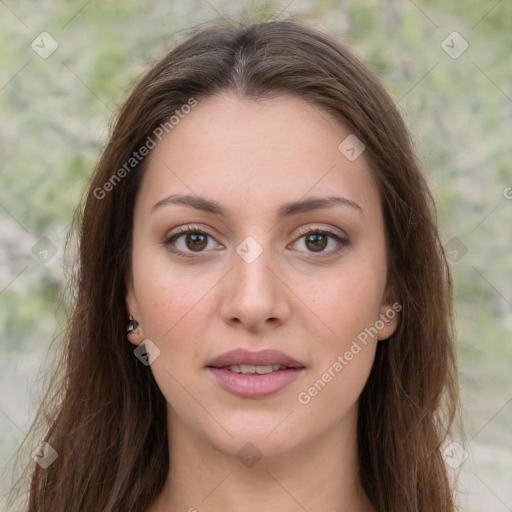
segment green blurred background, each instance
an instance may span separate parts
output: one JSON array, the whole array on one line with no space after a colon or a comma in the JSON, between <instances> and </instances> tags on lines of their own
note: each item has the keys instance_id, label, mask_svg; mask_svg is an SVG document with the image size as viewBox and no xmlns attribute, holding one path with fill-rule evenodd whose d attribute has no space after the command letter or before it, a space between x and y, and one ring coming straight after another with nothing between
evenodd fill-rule
<instances>
[{"instance_id":1,"label":"green blurred background","mask_svg":"<svg viewBox=\"0 0 512 512\"><path fill-rule=\"evenodd\" d=\"M64 245L71 221L106 139L114 115L136 79L188 29L212 18L254 12L271 17L276 14L299 13L345 42L381 77L405 118L437 200L440 229L450 257L454 280L458 357L467 440L459 440L470 455L459 468L461 511L512 511L512 221L512 174L510 140L512 129L512 4L511 0L458 2L442 0L345 0L266 2L243 2L216 0L172 1L28 1L0 0L0 391L0 495L6 492L14 475L13 456L32 421L52 358L64 328L71 294L62 292L71 272L72 250L65 256ZM53 38L59 47L48 57Z\"/></svg>"}]
</instances>

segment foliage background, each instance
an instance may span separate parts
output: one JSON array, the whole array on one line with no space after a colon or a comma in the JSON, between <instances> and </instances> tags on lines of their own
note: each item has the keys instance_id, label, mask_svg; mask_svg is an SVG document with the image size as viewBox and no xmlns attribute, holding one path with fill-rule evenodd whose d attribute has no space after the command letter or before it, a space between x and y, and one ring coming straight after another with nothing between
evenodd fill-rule
<instances>
[{"instance_id":1,"label":"foliage background","mask_svg":"<svg viewBox=\"0 0 512 512\"><path fill-rule=\"evenodd\" d=\"M512 345L512 229L512 201L505 196L512 185L510 138L512 123L512 83L511 70L512 6L510 0L460 2L443 0L295 0L284 2L239 2L231 0L139 0L100 2L92 0L56 0L30 1L0 0L0 263L0 495L6 492L16 471L13 456L30 425L43 389L49 362L63 330L69 295L62 292L70 274L69 259L64 259L64 242L72 219L106 139L113 116L138 76L189 28L220 15L236 16L244 12L303 14L350 45L383 80L410 127L425 170L437 198L439 222L446 244L455 236L468 250L459 252L452 264L455 287L458 356L469 458L460 466L460 493L461 511L512 511ZM458 59L450 58L440 45L451 32L458 31L470 46ZM36 54L30 44L45 30L60 44L56 52L45 60ZM58 252L45 263L32 247L46 236Z\"/></svg>"}]
</instances>

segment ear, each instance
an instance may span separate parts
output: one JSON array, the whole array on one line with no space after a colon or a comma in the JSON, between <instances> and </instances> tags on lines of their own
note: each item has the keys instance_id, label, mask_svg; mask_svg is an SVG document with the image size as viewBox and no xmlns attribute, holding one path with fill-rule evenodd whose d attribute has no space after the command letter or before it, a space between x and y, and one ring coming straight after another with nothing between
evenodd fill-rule
<instances>
[{"instance_id":1,"label":"ear","mask_svg":"<svg viewBox=\"0 0 512 512\"><path fill-rule=\"evenodd\" d=\"M378 340L385 340L392 336L392 335L396 330L399 324L400 312L402 310L402 306L396 298L396 295L392 287L387 286L380 306L379 315L379 319L376 323L379 328Z\"/></svg>"},{"instance_id":2,"label":"ear","mask_svg":"<svg viewBox=\"0 0 512 512\"><path fill-rule=\"evenodd\" d=\"M138 304L135 294L132 279L128 277L125 281L125 288L126 292L125 296L126 308L128 312L138 324L130 333L127 333L127 338L132 344L137 346L141 344L145 338L143 329L140 318ZM127 320L127 327L128 325L128 318Z\"/></svg>"}]
</instances>

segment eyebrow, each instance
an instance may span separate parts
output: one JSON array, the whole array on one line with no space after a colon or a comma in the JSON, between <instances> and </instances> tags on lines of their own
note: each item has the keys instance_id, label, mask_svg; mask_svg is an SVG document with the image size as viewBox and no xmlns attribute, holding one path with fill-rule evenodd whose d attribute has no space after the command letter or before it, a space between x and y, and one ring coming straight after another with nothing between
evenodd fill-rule
<instances>
[{"instance_id":1,"label":"eyebrow","mask_svg":"<svg viewBox=\"0 0 512 512\"><path fill-rule=\"evenodd\" d=\"M276 217L279 219L306 212L338 206L344 206L352 208L363 214L363 210L357 203L347 198L336 196L329 196L327 197L315 197L285 204L279 208ZM216 202L205 198L193 195L186 195L172 194L157 202L151 209L151 213L164 206L173 204L182 205L217 215L224 216L232 216L231 212Z\"/></svg>"}]
</instances>

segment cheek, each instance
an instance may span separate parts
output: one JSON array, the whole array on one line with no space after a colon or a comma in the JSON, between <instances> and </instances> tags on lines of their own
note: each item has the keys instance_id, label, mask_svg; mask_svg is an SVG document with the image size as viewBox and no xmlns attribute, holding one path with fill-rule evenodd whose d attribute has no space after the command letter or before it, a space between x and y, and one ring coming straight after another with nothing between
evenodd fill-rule
<instances>
[{"instance_id":1,"label":"cheek","mask_svg":"<svg viewBox=\"0 0 512 512\"><path fill-rule=\"evenodd\" d=\"M157 265L153 263L143 266L139 278L135 283L144 335L157 345L161 353L150 367L159 387L169 403L183 412L190 408L190 392L194 387L194 373L203 367L205 334L207 332L209 296L213 293L216 280L210 278L206 272L203 277L193 275L189 272L177 270L168 263Z\"/></svg>"},{"instance_id":2,"label":"cheek","mask_svg":"<svg viewBox=\"0 0 512 512\"><path fill-rule=\"evenodd\" d=\"M372 367L378 342L376 331L371 330L378 318L383 279L379 272L372 272L365 267L366 273L351 271L341 272L337 277L317 286L311 290L311 308L314 312L308 332L313 332L312 323L318 324L317 315L329 329L323 329L328 335L316 337L315 363L314 370L299 391L298 401L304 409L304 413L312 418L321 414L323 425L339 421L357 401L366 383ZM317 428L311 423L311 429Z\"/></svg>"},{"instance_id":3,"label":"cheek","mask_svg":"<svg viewBox=\"0 0 512 512\"><path fill-rule=\"evenodd\" d=\"M378 340L374 326L379 317L380 302L385 284L385 265L375 257L360 257L347 262L336 274L321 280L303 280L301 286L305 295L310 297L311 323L303 328L310 333L314 331L313 324L318 325L318 317L327 328L321 328L326 335L317 337L315 353L315 370L302 389L304 400L300 402L306 407L305 401L310 400L313 409L320 411L334 421L345 413L357 400L366 382L372 367Z\"/></svg>"},{"instance_id":4,"label":"cheek","mask_svg":"<svg viewBox=\"0 0 512 512\"><path fill-rule=\"evenodd\" d=\"M374 324L379 317L380 304L385 284L385 271L384 264L380 266L371 260L366 261L362 258L352 264L345 265L337 271L319 279L302 279L300 295L307 297L310 309L314 316L321 319L326 327L325 331L329 340L340 349L348 342L366 328Z\"/></svg>"},{"instance_id":5,"label":"cheek","mask_svg":"<svg viewBox=\"0 0 512 512\"><path fill-rule=\"evenodd\" d=\"M176 337L175 333L186 332L192 321L199 328L198 324L204 316L200 314L201 308L208 300L208 293L213 293L215 283L218 279L213 273L191 266L173 263L166 251L159 247L155 247L154 243L134 247L133 256L133 272L136 295L140 313L140 321L143 327L145 336L156 343L162 343L166 344Z\"/></svg>"}]
</instances>

